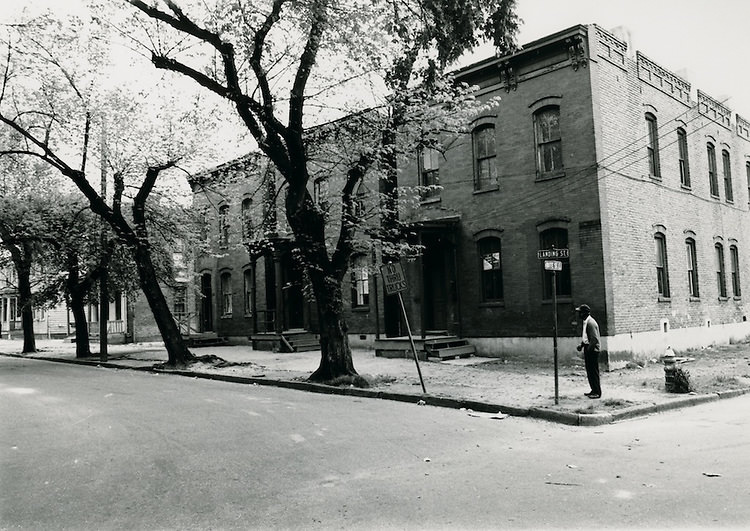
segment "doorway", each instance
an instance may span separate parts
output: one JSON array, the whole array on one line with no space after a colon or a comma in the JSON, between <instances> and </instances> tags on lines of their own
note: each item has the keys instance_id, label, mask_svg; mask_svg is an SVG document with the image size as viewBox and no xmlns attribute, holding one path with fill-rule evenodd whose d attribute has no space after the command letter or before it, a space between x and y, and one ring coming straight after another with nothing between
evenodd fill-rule
<instances>
[{"instance_id":1,"label":"doorway","mask_svg":"<svg viewBox=\"0 0 750 531\"><path fill-rule=\"evenodd\" d=\"M214 330L213 317L212 275L208 273L201 274L201 332L209 332Z\"/></svg>"}]
</instances>

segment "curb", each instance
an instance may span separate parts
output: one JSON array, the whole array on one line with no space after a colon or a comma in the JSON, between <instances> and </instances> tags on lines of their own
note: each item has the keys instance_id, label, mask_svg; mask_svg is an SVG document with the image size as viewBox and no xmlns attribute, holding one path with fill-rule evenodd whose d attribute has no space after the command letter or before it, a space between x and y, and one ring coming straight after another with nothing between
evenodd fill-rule
<instances>
[{"instance_id":1,"label":"curb","mask_svg":"<svg viewBox=\"0 0 750 531\"><path fill-rule=\"evenodd\" d=\"M250 385L260 385L284 388L323 394L372 398L454 409L465 409L486 413L501 413L511 416L532 418L566 425L587 427L604 425L719 400L738 397L750 393L750 388L731 390L708 394L690 396L659 404L649 404L634 406L610 413L581 414L554 410L541 407L523 408L484 402L425 394L398 393L351 387L336 387L304 381L247 377L181 370L171 370L157 369L152 366L129 366L116 363L63 358L54 358L39 356L30 357L17 354L0 353L0 356L115 369L132 370L157 374L171 374L186 377Z\"/></svg>"}]
</instances>

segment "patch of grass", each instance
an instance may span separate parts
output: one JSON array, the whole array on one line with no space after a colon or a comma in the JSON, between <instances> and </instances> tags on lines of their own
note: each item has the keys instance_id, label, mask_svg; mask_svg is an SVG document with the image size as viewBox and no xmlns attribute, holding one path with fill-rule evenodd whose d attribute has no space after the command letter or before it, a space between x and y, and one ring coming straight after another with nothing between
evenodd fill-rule
<instances>
[{"instance_id":1,"label":"patch of grass","mask_svg":"<svg viewBox=\"0 0 750 531\"><path fill-rule=\"evenodd\" d=\"M328 385L339 387L347 387L351 386L361 388L370 388L370 383L367 379L360 375L346 375L344 376L337 377L332 380L325 382Z\"/></svg>"},{"instance_id":2,"label":"patch of grass","mask_svg":"<svg viewBox=\"0 0 750 531\"><path fill-rule=\"evenodd\" d=\"M720 374L714 377L714 381L716 384L731 385L735 385L740 383L737 377Z\"/></svg>"},{"instance_id":3,"label":"patch of grass","mask_svg":"<svg viewBox=\"0 0 750 531\"><path fill-rule=\"evenodd\" d=\"M595 412L595 405L591 405L585 408L577 408L573 410L574 413L581 414L591 414Z\"/></svg>"},{"instance_id":4,"label":"patch of grass","mask_svg":"<svg viewBox=\"0 0 750 531\"><path fill-rule=\"evenodd\" d=\"M632 402L624 399L612 398L603 400L603 405L610 407L622 407L627 406L632 404Z\"/></svg>"}]
</instances>

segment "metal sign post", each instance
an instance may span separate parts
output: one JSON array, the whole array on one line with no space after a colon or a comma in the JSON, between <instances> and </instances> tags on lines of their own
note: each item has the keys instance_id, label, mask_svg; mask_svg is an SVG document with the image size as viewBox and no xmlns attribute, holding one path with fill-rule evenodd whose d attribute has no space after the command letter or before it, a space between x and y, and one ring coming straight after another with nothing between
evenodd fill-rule
<instances>
[{"instance_id":1,"label":"metal sign post","mask_svg":"<svg viewBox=\"0 0 750 531\"><path fill-rule=\"evenodd\" d=\"M401 292L407 289L407 283L400 263L383 264L380 269L383 280L384 290L386 295L397 295L403 315L407 330L414 359L423 393L427 394L425 387L412 334L402 297Z\"/></svg>"},{"instance_id":2,"label":"metal sign post","mask_svg":"<svg viewBox=\"0 0 750 531\"><path fill-rule=\"evenodd\" d=\"M553 345L554 371L555 405L559 404L559 391L558 336L557 294L557 272L562 270L562 262L558 260L550 260L546 258L563 258L569 256L568 249L552 249L550 250L542 250L538 251L538 258L545 258L544 266L545 270L552 272L553 315L554 322L553 329Z\"/></svg>"}]
</instances>

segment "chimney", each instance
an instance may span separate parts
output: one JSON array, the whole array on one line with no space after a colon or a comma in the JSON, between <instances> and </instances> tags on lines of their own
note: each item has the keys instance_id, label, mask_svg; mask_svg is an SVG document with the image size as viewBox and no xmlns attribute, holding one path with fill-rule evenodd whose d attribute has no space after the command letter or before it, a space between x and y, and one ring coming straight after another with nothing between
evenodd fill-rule
<instances>
[{"instance_id":1,"label":"chimney","mask_svg":"<svg viewBox=\"0 0 750 531\"><path fill-rule=\"evenodd\" d=\"M627 56L632 59L636 58L635 57L635 50L633 46L632 40L632 36L630 30L625 26L618 26L609 30L616 38L623 42L627 45Z\"/></svg>"}]
</instances>

